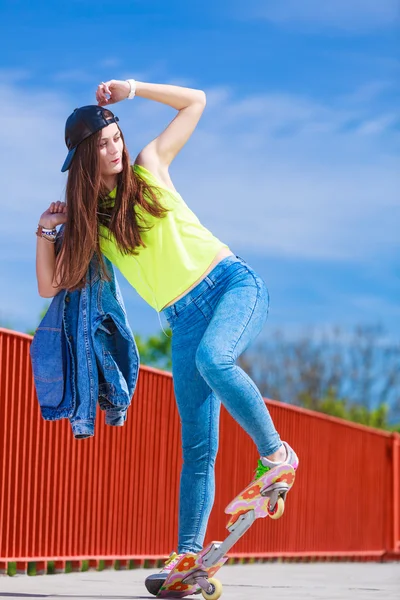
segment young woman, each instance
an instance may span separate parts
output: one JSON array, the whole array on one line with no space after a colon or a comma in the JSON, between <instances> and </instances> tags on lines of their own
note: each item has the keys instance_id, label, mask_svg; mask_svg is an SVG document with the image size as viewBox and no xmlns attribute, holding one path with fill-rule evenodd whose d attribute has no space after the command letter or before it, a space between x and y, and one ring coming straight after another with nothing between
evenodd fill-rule
<instances>
[{"instance_id":1,"label":"young woman","mask_svg":"<svg viewBox=\"0 0 400 600\"><path fill-rule=\"evenodd\" d=\"M65 202L52 203L39 220L37 247L37 275L40 296L52 297L61 289L79 289L93 254L107 256L145 300L160 313L164 314L172 330L172 350L174 390L181 422L183 460L180 487L179 538L177 552L172 554L161 572L147 578L146 587L155 594L182 554L201 551L214 496L214 466L218 444L219 415L221 402L254 441L260 456L255 478L284 462L297 466L297 457L288 444L281 441L262 397L254 382L236 364L236 360L262 330L267 318L269 299L265 283L254 270L202 225L175 188L169 173L169 165L191 136L205 108L206 98L203 91L170 85L112 80L97 86L96 96L97 104L76 109L66 122L66 142L69 152L62 171L69 170ZM136 95L172 106L179 112L165 130L141 150L132 166L117 117L105 107ZM53 243L56 225L65 224L62 250L56 259Z\"/></svg>"}]
</instances>

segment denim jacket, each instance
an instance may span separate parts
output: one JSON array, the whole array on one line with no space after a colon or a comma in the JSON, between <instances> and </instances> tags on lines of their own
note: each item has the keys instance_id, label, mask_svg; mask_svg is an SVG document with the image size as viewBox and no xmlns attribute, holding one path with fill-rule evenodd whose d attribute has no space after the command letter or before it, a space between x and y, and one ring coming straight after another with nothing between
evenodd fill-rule
<instances>
[{"instance_id":1,"label":"denim jacket","mask_svg":"<svg viewBox=\"0 0 400 600\"><path fill-rule=\"evenodd\" d=\"M137 383L139 368L139 355L133 335L129 325L121 293L110 261L104 257L107 268L111 276L111 282L101 280L98 260L95 256L89 265L84 289L75 291L61 290L53 299L33 338L30 352L34 381L42 416L45 420L69 419L75 438L86 438L94 435L97 401L104 412L107 425L122 426Z\"/></svg>"}]
</instances>

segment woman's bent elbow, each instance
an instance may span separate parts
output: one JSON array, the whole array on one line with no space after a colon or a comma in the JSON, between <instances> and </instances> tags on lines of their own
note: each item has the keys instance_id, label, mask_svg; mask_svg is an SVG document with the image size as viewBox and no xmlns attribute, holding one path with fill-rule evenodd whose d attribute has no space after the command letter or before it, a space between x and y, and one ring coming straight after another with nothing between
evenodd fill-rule
<instances>
[{"instance_id":1,"label":"woman's bent elbow","mask_svg":"<svg viewBox=\"0 0 400 600\"><path fill-rule=\"evenodd\" d=\"M40 297L45 298L51 298L55 296L55 294L47 291L38 290Z\"/></svg>"},{"instance_id":2,"label":"woman's bent elbow","mask_svg":"<svg viewBox=\"0 0 400 600\"><path fill-rule=\"evenodd\" d=\"M207 100L206 93L202 90L198 90L198 95L199 97L198 102L204 107L206 106Z\"/></svg>"},{"instance_id":3,"label":"woman's bent elbow","mask_svg":"<svg viewBox=\"0 0 400 600\"><path fill-rule=\"evenodd\" d=\"M61 289L53 286L49 287L46 287L38 286L38 292L41 297L46 298L52 298L57 295L57 294L60 290Z\"/></svg>"}]
</instances>

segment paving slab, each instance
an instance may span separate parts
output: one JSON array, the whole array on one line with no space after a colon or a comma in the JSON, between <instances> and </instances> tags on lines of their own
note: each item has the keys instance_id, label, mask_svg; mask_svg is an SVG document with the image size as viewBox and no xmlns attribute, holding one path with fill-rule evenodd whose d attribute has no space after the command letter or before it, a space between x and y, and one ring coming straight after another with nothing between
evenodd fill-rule
<instances>
[{"instance_id":1,"label":"paving slab","mask_svg":"<svg viewBox=\"0 0 400 600\"><path fill-rule=\"evenodd\" d=\"M262 564L232 565L226 566L219 572L219 577L224 586L222 600L385 600L400 600L400 563L267 563ZM143 583L146 576L157 571L149 569L138 569L125 571L105 570L100 572L92 571L77 573L35 576L17 575L12 577L0 575L0 598L13 598L59 600L65 599L84 600L149 600L154 597L148 594ZM195 595L190 598L200 600L202 596Z\"/></svg>"}]
</instances>

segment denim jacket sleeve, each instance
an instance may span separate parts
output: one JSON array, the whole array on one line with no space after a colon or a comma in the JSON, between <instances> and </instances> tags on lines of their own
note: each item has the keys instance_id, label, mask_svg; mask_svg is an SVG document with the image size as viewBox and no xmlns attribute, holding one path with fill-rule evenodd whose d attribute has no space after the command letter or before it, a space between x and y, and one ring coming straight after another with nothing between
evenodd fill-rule
<instances>
[{"instance_id":1,"label":"denim jacket sleeve","mask_svg":"<svg viewBox=\"0 0 400 600\"><path fill-rule=\"evenodd\" d=\"M63 310L66 291L62 289L53 299L44 317L36 330L30 349L31 364L36 392L41 411L42 417L47 420L54 420L70 417L74 410L75 401L72 382L73 381L70 349L63 325Z\"/></svg>"},{"instance_id":2,"label":"denim jacket sleeve","mask_svg":"<svg viewBox=\"0 0 400 600\"><path fill-rule=\"evenodd\" d=\"M122 425L126 417L126 410L130 403L137 384L139 365L139 356L133 334L130 328L122 298L112 265L109 261L105 259L111 278L110 282L100 281L96 307L92 307L92 315L96 314L92 328L92 338L96 356L99 376L99 400L100 408L106 411L106 424Z\"/></svg>"}]
</instances>

